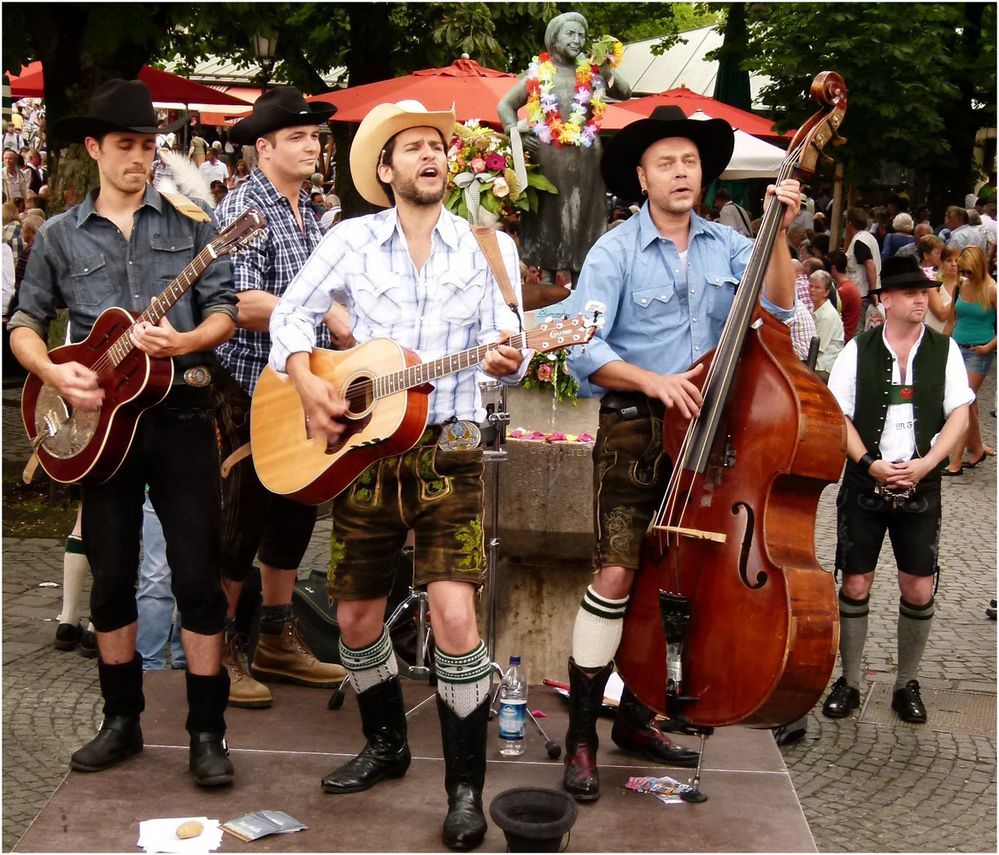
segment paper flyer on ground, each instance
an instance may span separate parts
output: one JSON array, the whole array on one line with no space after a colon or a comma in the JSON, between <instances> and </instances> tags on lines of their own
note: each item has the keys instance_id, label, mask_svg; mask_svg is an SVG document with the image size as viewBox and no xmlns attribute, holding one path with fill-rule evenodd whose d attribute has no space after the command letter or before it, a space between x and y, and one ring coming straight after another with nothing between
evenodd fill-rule
<instances>
[{"instance_id":1,"label":"paper flyer on ground","mask_svg":"<svg viewBox=\"0 0 999 855\"><path fill-rule=\"evenodd\" d=\"M221 825L223 830L242 840L248 842L274 834L289 833L307 829L303 823L282 811L272 810L260 810L227 821Z\"/></svg>"}]
</instances>

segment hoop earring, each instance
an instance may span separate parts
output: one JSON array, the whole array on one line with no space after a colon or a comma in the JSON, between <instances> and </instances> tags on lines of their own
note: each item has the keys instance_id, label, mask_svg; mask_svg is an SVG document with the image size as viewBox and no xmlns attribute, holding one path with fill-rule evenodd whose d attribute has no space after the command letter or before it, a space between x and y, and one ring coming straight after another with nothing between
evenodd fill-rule
<instances>
[{"instance_id":1,"label":"hoop earring","mask_svg":"<svg viewBox=\"0 0 999 855\"><path fill-rule=\"evenodd\" d=\"M648 192L646 188L642 187L641 190L642 197L645 198L648 196Z\"/></svg>"}]
</instances>

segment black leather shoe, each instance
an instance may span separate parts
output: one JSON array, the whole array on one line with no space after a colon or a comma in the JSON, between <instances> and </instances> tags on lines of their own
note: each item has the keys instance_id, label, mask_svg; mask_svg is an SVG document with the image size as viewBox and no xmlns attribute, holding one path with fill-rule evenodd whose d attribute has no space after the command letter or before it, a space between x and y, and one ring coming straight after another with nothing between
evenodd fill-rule
<instances>
[{"instance_id":1,"label":"black leather shoe","mask_svg":"<svg viewBox=\"0 0 999 855\"><path fill-rule=\"evenodd\" d=\"M481 844L487 830L487 824L483 813L481 789L469 783L459 783L451 787L448 793L448 811L442 829L442 840L449 849L460 851L467 851L475 848Z\"/></svg>"},{"instance_id":2,"label":"black leather shoe","mask_svg":"<svg viewBox=\"0 0 999 855\"><path fill-rule=\"evenodd\" d=\"M189 767L193 774L195 782L198 786L209 787L224 785L232 782L234 775L234 767L229 757L229 751L222 734L207 732L196 732L191 734Z\"/></svg>"},{"instance_id":3,"label":"black leather shoe","mask_svg":"<svg viewBox=\"0 0 999 855\"><path fill-rule=\"evenodd\" d=\"M445 787L448 797L448 812L442 826L442 841L450 850L467 851L480 846L487 830L487 825L482 806L482 791L484 787L486 764L486 741L489 712L489 700L488 696L467 716L461 718L437 695L445 767Z\"/></svg>"},{"instance_id":4,"label":"black leather shoe","mask_svg":"<svg viewBox=\"0 0 999 855\"><path fill-rule=\"evenodd\" d=\"M927 722L927 713L920 694L920 686L917 680L910 680L901 688L894 691L892 701L892 707L904 722L921 724Z\"/></svg>"},{"instance_id":5,"label":"black leather shoe","mask_svg":"<svg viewBox=\"0 0 999 855\"><path fill-rule=\"evenodd\" d=\"M76 648L84 631L80 624L60 623L57 628L55 639L53 644L56 649L62 651L70 651Z\"/></svg>"},{"instance_id":6,"label":"black leather shoe","mask_svg":"<svg viewBox=\"0 0 999 855\"><path fill-rule=\"evenodd\" d=\"M97 772L111 767L143 750L143 740L138 716L106 716L96 737L72 755L70 765L73 770L84 772Z\"/></svg>"},{"instance_id":7,"label":"black leather shoe","mask_svg":"<svg viewBox=\"0 0 999 855\"><path fill-rule=\"evenodd\" d=\"M657 721L654 717L643 726L634 726L629 722L620 721L620 715L615 720L611 734L612 739L617 746L628 753L640 755L658 764L691 768L696 767L698 760L698 752L687 749L674 743L660 728Z\"/></svg>"},{"instance_id":8,"label":"black leather shoe","mask_svg":"<svg viewBox=\"0 0 999 855\"><path fill-rule=\"evenodd\" d=\"M79 642L79 651L80 655L88 659L97 657L99 651L98 650L96 635L93 631L87 630L82 630Z\"/></svg>"},{"instance_id":9,"label":"black leather shoe","mask_svg":"<svg viewBox=\"0 0 999 855\"><path fill-rule=\"evenodd\" d=\"M322 779L323 788L327 793L342 794L366 790L382 780L401 777L409 768L411 756L407 741L407 726L400 682L397 675L358 694L358 703L361 715L362 729L367 741L361 753Z\"/></svg>"},{"instance_id":10,"label":"black leather shoe","mask_svg":"<svg viewBox=\"0 0 999 855\"><path fill-rule=\"evenodd\" d=\"M822 712L824 716L835 719L848 717L850 713L859 708L860 700L860 691L847 685L844 677L840 677L836 681L822 708Z\"/></svg>"},{"instance_id":11,"label":"black leather shoe","mask_svg":"<svg viewBox=\"0 0 999 855\"><path fill-rule=\"evenodd\" d=\"M384 752L372 748L369 742L358 755L322 779L322 787L327 793L340 794L364 791L380 781L402 777L408 769L411 761L411 756L407 743L387 757Z\"/></svg>"},{"instance_id":12,"label":"black leather shoe","mask_svg":"<svg viewBox=\"0 0 999 855\"><path fill-rule=\"evenodd\" d=\"M692 751L675 744L661 729L653 710L640 702L625 685L620 701L611 734L612 739L618 747L629 753L638 755L659 764L692 768L697 766L698 752Z\"/></svg>"}]
</instances>

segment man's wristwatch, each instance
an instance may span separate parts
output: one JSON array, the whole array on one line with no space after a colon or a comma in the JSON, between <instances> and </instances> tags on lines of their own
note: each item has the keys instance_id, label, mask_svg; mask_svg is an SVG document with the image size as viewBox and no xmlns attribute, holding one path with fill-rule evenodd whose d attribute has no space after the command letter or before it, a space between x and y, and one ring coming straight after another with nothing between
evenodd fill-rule
<instances>
[{"instance_id":1,"label":"man's wristwatch","mask_svg":"<svg viewBox=\"0 0 999 855\"><path fill-rule=\"evenodd\" d=\"M860 467L867 473L870 469L876 461L874 457L868 453L866 453L861 456L857 462Z\"/></svg>"}]
</instances>

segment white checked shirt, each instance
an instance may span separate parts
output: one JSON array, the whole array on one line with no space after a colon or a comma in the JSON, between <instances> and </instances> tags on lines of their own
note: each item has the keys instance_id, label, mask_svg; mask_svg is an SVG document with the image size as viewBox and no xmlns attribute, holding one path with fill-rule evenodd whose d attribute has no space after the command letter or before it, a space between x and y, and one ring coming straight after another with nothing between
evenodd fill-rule
<instances>
[{"instance_id":1,"label":"white checked shirt","mask_svg":"<svg viewBox=\"0 0 999 855\"><path fill-rule=\"evenodd\" d=\"M383 337L417 353L424 362L498 340L501 330L520 332L520 321L507 305L467 222L443 209L431 237L431 254L421 270L417 270L412 260L394 208L376 214L346 220L333 227L290 284L271 317L271 366L283 373L290 353L313 350L315 328L335 300L347 304L357 342ZM475 367L433 381L436 390L429 396L429 424L441 424L453 417L481 421L485 414L481 407ZM518 300L522 305L518 255L514 242L506 234L497 233L503 260ZM520 371L505 380L517 382L528 365L525 358Z\"/></svg>"}]
</instances>

